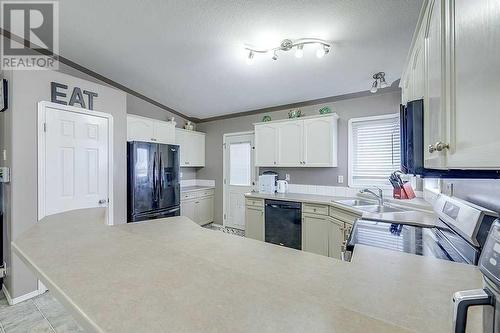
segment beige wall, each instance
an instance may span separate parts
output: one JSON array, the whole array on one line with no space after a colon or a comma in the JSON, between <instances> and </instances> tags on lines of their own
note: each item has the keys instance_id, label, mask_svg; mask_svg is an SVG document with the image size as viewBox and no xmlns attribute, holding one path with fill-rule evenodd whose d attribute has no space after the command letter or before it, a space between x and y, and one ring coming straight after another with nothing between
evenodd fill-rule
<instances>
[{"instance_id":1,"label":"beige wall","mask_svg":"<svg viewBox=\"0 0 500 333\"><path fill-rule=\"evenodd\" d=\"M3 187L8 193L5 200L8 204L4 207L8 214L6 239L8 243L37 222L37 102L42 101L50 101L50 82L55 81L73 87L77 86L86 90L97 92L99 96L94 100L94 110L108 113L113 116L114 125L113 138L114 144L113 148L114 168L113 182L114 190L114 213L115 223L126 223L126 96L124 92L57 72L49 71L15 71L10 73L9 86L12 92L10 109L5 113L11 120L4 125L11 128L10 143L6 147L10 159L6 164L12 168L12 182ZM36 279L22 262L14 255L10 255L10 247L6 245L8 265L8 276L5 283L11 297L21 296L37 289Z\"/></svg>"},{"instance_id":2,"label":"beige wall","mask_svg":"<svg viewBox=\"0 0 500 333\"><path fill-rule=\"evenodd\" d=\"M325 106L330 106L339 116L339 132L338 157L339 163L337 168L260 168L264 170L274 170L280 173L282 179L287 172L291 175L291 183L298 184L341 186L347 186L347 126L349 118L395 113L399 112L401 96L400 90L391 92L350 99L342 100L330 103L310 106L301 108L308 116L318 114L319 109ZM273 112L258 114L198 124L197 129L206 133L206 167L197 171L197 178L204 179L215 179L216 183L215 214L215 223L222 223L222 180L223 172L222 149L223 134L227 133L253 130L253 123L261 121L263 115L268 114L275 120L287 118L288 109ZM344 184L337 184L337 175L344 175Z\"/></svg>"}]
</instances>

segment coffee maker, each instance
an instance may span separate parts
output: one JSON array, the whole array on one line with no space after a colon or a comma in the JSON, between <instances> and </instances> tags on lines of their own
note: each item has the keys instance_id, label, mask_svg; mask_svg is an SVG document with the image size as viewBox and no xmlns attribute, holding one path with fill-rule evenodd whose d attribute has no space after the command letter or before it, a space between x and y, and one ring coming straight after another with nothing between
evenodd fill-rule
<instances>
[{"instance_id":1,"label":"coffee maker","mask_svg":"<svg viewBox=\"0 0 500 333\"><path fill-rule=\"evenodd\" d=\"M453 333L465 333L467 320L467 311L470 306L483 306L483 333L489 333L500 332L500 218L492 224L492 226L480 257L479 268L483 275L483 289L462 291L455 293L453 299L454 304Z\"/></svg>"}]
</instances>

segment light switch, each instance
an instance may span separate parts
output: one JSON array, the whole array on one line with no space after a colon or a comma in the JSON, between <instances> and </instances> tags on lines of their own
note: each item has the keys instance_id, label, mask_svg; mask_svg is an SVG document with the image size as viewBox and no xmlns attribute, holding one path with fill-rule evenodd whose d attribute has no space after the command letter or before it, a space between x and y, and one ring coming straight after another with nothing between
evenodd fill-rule
<instances>
[{"instance_id":1,"label":"light switch","mask_svg":"<svg viewBox=\"0 0 500 333\"><path fill-rule=\"evenodd\" d=\"M183 173L181 172L179 174L181 179L182 177L183 179Z\"/></svg>"},{"instance_id":2,"label":"light switch","mask_svg":"<svg viewBox=\"0 0 500 333\"><path fill-rule=\"evenodd\" d=\"M340 184L342 184L344 182L344 178L343 175L338 175L338 181L336 181Z\"/></svg>"},{"instance_id":3,"label":"light switch","mask_svg":"<svg viewBox=\"0 0 500 333\"><path fill-rule=\"evenodd\" d=\"M288 182L290 182L290 174L286 173L288 174L285 174L285 180Z\"/></svg>"},{"instance_id":4,"label":"light switch","mask_svg":"<svg viewBox=\"0 0 500 333\"><path fill-rule=\"evenodd\" d=\"M3 153L2 151L3 155L3 161L7 161L7 153L6 149L3 149Z\"/></svg>"}]
</instances>

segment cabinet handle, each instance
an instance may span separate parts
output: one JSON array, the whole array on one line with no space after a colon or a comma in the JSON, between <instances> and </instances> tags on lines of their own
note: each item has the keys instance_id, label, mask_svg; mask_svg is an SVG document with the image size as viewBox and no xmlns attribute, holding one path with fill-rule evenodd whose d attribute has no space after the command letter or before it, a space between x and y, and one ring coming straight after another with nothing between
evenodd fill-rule
<instances>
[{"instance_id":1,"label":"cabinet handle","mask_svg":"<svg viewBox=\"0 0 500 333\"><path fill-rule=\"evenodd\" d=\"M156 139L155 138L151 138L151 141L156 141Z\"/></svg>"},{"instance_id":2,"label":"cabinet handle","mask_svg":"<svg viewBox=\"0 0 500 333\"><path fill-rule=\"evenodd\" d=\"M433 153L436 151L440 152L444 150L445 149L449 149L450 147L450 145L442 142L438 142L433 145L429 145L428 149L429 153Z\"/></svg>"},{"instance_id":3,"label":"cabinet handle","mask_svg":"<svg viewBox=\"0 0 500 333\"><path fill-rule=\"evenodd\" d=\"M276 165L276 162L274 162L274 165Z\"/></svg>"}]
</instances>

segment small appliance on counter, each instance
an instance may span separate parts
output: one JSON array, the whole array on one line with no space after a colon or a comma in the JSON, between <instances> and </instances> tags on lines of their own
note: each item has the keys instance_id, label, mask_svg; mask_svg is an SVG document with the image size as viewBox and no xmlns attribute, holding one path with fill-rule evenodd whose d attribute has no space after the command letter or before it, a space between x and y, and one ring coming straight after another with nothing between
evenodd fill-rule
<instances>
[{"instance_id":1,"label":"small appliance on counter","mask_svg":"<svg viewBox=\"0 0 500 333\"><path fill-rule=\"evenodd\" d=\"M487 240L482 252L479 263L480 270L483 275L483 289L471 290L456 292L453 298L454 307L453 328L453 333L465 333L466 329L468 308L471 306L483 306L483 332L486 333L500 332L500 220L496 220L492 226Z\"/></svg>"},{"instance_id":2,"label":"small appliance on counter","mask_svg":"<svg viewBox=\"0 0 500 333\"><path fill-rule=\"evenodd\" d=\"M437 216L434 227L424 227L364 219L357 219L347 242L345 258L349 258L357 244L365 245L418 255L431 257L468 264L477 265L490 228L494 220L498 218L498 213L454 197L450 197L440 194L432 206Z\"/></svg>"},{"instance_id":3,"label":"small appliance on counter","mask_svg":"<svg viewBox=\"0 0 500 333\"><path fill-rule=\"evenodd\" d=\"M277 177L278 177L277 173L271 172L265 172L265 173L259 176L259 192L262 193L268 193L273 194L276 192L277 182Z\"/></svg>"},{"instance_id":4,"label":"small appliance on counter","mask_svg":"<svg viewBox=\"0 0 500 333\"><path fill-rule=\"evenodd\" d=\"M281 193L283 194L288 192L288 182L285 180L278 180L277 183L277 193Z\"/></svg>"}]
</instances>

